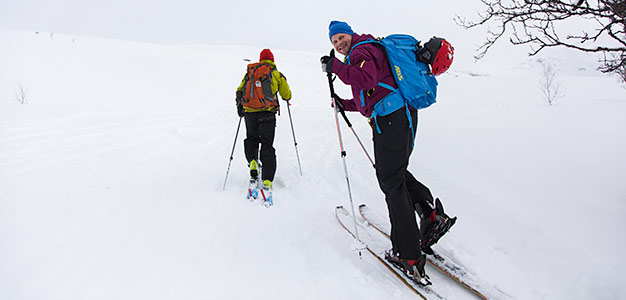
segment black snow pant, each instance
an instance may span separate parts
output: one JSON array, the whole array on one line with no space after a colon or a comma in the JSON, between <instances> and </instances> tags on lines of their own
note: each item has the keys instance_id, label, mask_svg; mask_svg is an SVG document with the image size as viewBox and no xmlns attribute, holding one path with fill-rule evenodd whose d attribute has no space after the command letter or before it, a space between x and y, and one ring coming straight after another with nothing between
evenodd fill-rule
<instances>
[{"instance_id":1,"label":"black snow pant","mask_svg":"<svg viewBox=\"0 0 626 300\"><path fill-rule=\"evenodd\" d=\"M374 153L377 178L381 189L385 195L391 226L391 239L394 253L398 253L400 258L410 260L418 259L421 255L420 238L420 233L415 214L416 209L420 215L431 212L432 195L428 188L415 179L408 169L409 160L413 147L414 137L409 125L406 109L401 109L386 116L378 116L376 121L382 133L377 132L376 123L373 128ZM410 111L414 131L417 131L417 111Z\"/></svg>"},{"instance_id":2,"label":"black snow pant","mask_svg":"<svg viewBox=\"0 0 626 300\"><path fill-rule=\"evenodd\" d=\"M245 113L245 121L247 133L244 142L244 150L246 158L248 162L255 160L260 161L262 165L262 170L261 179L273 181L276 170L276 160L275 149L273 143L275 135L276 119L276 115L274 112L264 111L262 112L257 112ZM259 143L260 145L260 158L259 155Z\"/></svg>"}]
</instances>

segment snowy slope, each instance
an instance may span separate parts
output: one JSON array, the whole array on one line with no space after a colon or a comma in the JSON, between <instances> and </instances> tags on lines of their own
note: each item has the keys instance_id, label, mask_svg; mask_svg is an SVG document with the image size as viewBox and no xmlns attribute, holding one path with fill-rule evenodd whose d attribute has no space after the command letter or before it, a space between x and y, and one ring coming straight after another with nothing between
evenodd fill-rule
<instances>
[{"instance_id":1,"label":"snowy slope","mask_svg":"<svg viewBox=\"0 0 626 300\"><path fill-rule=\"evenodd\" d=\"M0 245L0 294L3 299L408 299L415 296L372 260L352 251L353 240L338 226L333 214L335 205L350 206L339 152L334 117L329 105L327 80L319 68L319 53L273 49L279 69L287 76L294 95L291 108L304 176L300 177L286 108L278 119L276 143L278 162L274 207L268 209L243 199L247 178L241 130L225 192L222 187L238 120L234 105L234 90L241 79L248 59L256 59L261 48L222 46L165 46L58 34L0 31ZM622 183L626 171L626 95L616 79L592 71L593 61L573 60L564 55L559 58L559 77L567 96L548 107L537 88L540 66L530 58L523 64L505 65L492 58L492 65L472 65L466 57L440 78L439 103L420 113L418 136L410 170L444 201L447 211L460 220L437 248L513 299L626 299L623 250L626 207L626 188ZM355 204L365 203L382 218L386 217L386 208L372 169L349 130L342 125L347 152L347 163ZM355 129L371 154L371 132L363 117L349 114ZM26 88L26 105L14 99L19 84ZM347 96L348 88L336 82L338 93ZM473 299L464 293L452 294L454 299ZM572 68L573 61L586 68Z\"/></svg>"}]
</instances>

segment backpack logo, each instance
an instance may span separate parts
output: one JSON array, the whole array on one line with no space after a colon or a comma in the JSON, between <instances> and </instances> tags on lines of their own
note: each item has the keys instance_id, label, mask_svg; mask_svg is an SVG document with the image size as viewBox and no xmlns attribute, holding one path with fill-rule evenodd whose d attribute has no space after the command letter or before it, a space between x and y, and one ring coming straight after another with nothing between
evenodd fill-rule
<instances>
[{"instance_id":1,"label":"backpack logo","mask_svg":"<svg viewBox=\"0 0 626 300\"><path fill-rule=\"evenodd\" d=\"M403 78L401 70L397 65L394 65L394 66L398 80L399 81L401 81Z\"/></svg>"}]
</instances>

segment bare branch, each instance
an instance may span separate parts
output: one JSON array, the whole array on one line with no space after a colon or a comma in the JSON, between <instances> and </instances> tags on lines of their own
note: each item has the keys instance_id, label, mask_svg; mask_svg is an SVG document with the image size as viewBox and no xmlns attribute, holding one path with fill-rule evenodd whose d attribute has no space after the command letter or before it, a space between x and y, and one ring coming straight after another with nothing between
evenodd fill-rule
<instances>
[{"instance_id":1,"label":"bare branch","mask_svg":"<svg viewBox=\"0 0 626 300\"><path fill-rule=\"evenodd\" d=\"M626 0L481 0L485 7L485 11L478 14L478 21L471 21L459 16L455 16L455 23L467 29L483 26L490 26L498 29L488 31L484 43L478 47L475 59L481 59L498 40L510 33L509 41L515 45L527 45L531 48L529 55L534 56L545 48L556 47L568 48L590 53L603 53L605 58L601 63L600 71L605 72L616 72L625 65L623 60L626 55ZM597 24L591 33L581 28L580 33L568 32L563 32L565 22L583 21L587 24Z\"/></svg>"},{"instance_id":2,"label":"bare branch","mask_svg":"<svg viewBox=\"0 0 626 300\"><path fill-rule=\"evenodd\" d=\"M542 75L539 86L544 98L550 106L555 101L565 96L561 89L561 84L557 81L556 76L556 72L553 66L548 62L542 62L543 69L542 70Z\"/></svg>"}]
</instances>

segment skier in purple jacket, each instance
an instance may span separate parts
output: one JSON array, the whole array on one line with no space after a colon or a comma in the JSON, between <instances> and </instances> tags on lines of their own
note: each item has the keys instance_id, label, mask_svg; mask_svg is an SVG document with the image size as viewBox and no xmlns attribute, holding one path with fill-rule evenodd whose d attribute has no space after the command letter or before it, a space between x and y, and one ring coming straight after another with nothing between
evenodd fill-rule
<instances>
[{"instance_id":1,"label":"skier in purple jacket","mask_svg":"<svg viewBox=\"0 0 626 300\"><path fill-rule=\"evenodd\" d=\"M429 285L428 277L425 273L425 253L432 254L431 246L450 228L456 219L450 219L445 214L439 200L434 201L430 190L414 178L407 168L413 147L414 134L411 130L407 113L411 115L412 128L417 129L418 114L416 110L403 108L389 114L371 119L375 104L389 95L391 91L378 85L382 83L398 88L383 49L372 43L363 44L355 47L357 43L375 38L371 35L354 33L346 22L332 21L329 27L329 37L335 50L346 57L346 64L334 57L326 56L321 58L323 72L335 73L346 84L351 86L353 99L341 99L337 94L333 95L339 110L357 111L369 119L373 134L376 175L381 189L385 195L391 226L392 250L386 253L387 260L402 268L414 276L416 280ZM415 216L415 210L421 218L419 228Z\"/></svg>"}]
</instances>

